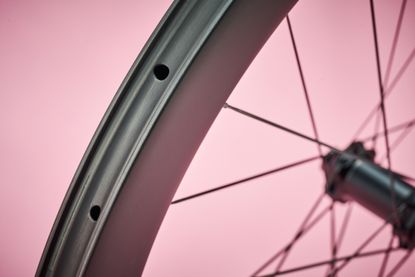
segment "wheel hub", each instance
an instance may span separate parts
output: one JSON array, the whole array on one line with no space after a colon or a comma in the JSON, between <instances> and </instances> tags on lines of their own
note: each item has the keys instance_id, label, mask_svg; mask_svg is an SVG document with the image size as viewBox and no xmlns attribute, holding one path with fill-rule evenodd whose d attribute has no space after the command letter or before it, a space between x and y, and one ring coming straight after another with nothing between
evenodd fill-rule
<instances>
[{"instance_id":1,"label":"wheel hub","mask_svg":"<svg viewBox=\"0 0 415 277\"><path fill-rule=\"evenodd\" d=\"M366 150L362 142L353 142L344 152L332 151L324 156L323 167L327 180L326 187L326 193L335 201L346 203L344 202L354 201L374 214L393 225L394 232L399 238L401 248L415 248L415 189L404 180L403 176L388 170L374 163L375 152L372 150Z\"/></svg>"}]
</instances>

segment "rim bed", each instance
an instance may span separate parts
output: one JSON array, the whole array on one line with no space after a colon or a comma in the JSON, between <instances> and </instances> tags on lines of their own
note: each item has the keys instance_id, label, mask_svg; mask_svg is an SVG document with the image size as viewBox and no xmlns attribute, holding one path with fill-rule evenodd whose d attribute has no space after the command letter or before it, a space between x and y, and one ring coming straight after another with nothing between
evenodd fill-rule
<instances>
[{"instance_id":1,"label":"rim bed","mask_svg":"<svg viewBox=\"0 0 415 277\"><path fill-rule=\"evenodd\" d=\"M238 80L272 31L285 16L295 1L278 2L268 1L254 5L248 1L196 1L176 1L158 27L127 76L98 129L76 174L60 211L38 270L38 275L75 275L116 274L121 268L125 273L135 275L142 270L161 221L188 165L203 137ZM167 65L170 71L164 80L153 69L158 65ZM172 153L177 159L161 161L160 157L166 153ZM226 75L214 73L222 66L227 66ZM98 207L98 212L91 218L90 212ZM134 223L131 219L131 209L139 212L134 214ZM154 169L163 177L150 174ZM198 30L189 33L189 25ZM200 117L193 118L195 109ZM181 166L171 166L179 160ZM241 43L244 35L247 44ZM251 19L246 23L248 12ZM247 36L247 30L253 33ZM144 226L137 224L146 222ZM176 42L181 42L178 48ZM192 121L188 118L191 113ZM133 245L138 247L124 247Z\"/></svg>"},{"instance_id":2,"label":"rim bed","mask_svg":"<svg viewBox=\"0 0 415 277\"><path fill-rule=\"evenodd\" d=\"M58 215L37 271L37 276L112 275L122 274L135 276L141 273L161 222L177 187L205 134L236 84L259 50L296 1L263 1L259 4L248 0L236 1L217 1L175 1L157 28L125 79L102 121L76 173ZM153 73L153 68L160 64L169 66L170 74L165 80L158 80ZM90 209L97 206L101 209L96 222L89 217ZM175 159L159 159L167 155ZM223 73L220 68L228 68Z\"/></svg>"}]
</instances>

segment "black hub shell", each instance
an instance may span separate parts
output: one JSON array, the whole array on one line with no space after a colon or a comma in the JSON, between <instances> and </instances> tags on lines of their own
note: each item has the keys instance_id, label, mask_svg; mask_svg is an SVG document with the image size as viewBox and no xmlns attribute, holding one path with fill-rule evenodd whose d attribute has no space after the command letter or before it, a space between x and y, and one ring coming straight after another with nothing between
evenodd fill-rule
<instances>
[{"instance_id":1,"label":"black hub shell","mask_svg":"<svg viewBox=\"0 0 415 277\"><path fill-rule=\"evenodd\" d=\"M354 201L384 220L390 222L394 227L394 231L399 237L401 246L405 248L414 248L415 244L415 188L406 182L397 174L389 171L373 162L374 155L374 151L362 151L362 143L356 143L343 152L332 151L324 157L323 168L327 178L326 192L330 197L336 201L343 202Z\"/></svg>"}]
</instances>

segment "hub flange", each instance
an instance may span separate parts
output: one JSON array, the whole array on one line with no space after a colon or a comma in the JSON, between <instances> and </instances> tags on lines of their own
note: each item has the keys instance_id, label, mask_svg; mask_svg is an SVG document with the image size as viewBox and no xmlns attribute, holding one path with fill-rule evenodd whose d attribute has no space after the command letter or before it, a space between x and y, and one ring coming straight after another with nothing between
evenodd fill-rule
<instances>
[{"instance_id":1,"label":"hub flange","mask_svg":"<svg viewBox=\"0 0 415 277\"><path fill-rule=\"evenodd\" d=\"M375 151L365 149L363 143L359 142L353 142L344 152L333 151L329 152L324 158L323 169L327 177L326 192L333 200L340 202L354 201L381 218L393 225L394 232L399 238L400 246L404 248L415 248L415 188L405 181L402 176L394 172L390 172L386 169L374 163Z\"/></svg>"}]
</instances>

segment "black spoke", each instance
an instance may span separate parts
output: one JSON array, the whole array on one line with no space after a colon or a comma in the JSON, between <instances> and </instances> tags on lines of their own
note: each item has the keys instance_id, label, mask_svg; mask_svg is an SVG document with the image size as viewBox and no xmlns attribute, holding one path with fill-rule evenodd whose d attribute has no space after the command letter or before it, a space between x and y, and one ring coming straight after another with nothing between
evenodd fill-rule
<instances>
[{"instance_id":1,"label":"black spoke","mask_svg":"<svg viewBox=\"0 0 415 277\"><path fill-rule=\"evenodd\" d=\"M384 98L386 99L392 92L404 74L414 58L415 58L415 48L413 48L410 54L388 87L386 88ZM379 102L370 112L359 127L353 137L352 141L355 141L360 135L366 127L370 121L377 113L380 110L381 106Z\"/></svg>"},{"instance_id":2,"label":"black spoke","mask_svg":"<svg viewBox=\"0 0 415 277\"><path fill-rule=\"evenodd\" d=\"M345 216L343 220L342 226L341 226L339 235L336 243L336 247L337 251L339 250L341 245L343 241L344 236L350 220L352 210L352 206L349 202L348 207Z\"/></svg>"},{"instance_id":3,"label":"black spoke","mask_svg":"<svg viewBox=\"0 0 415 277\"><path fill-rule=\"evenodd\" d=\"M389 273L387 276L388 277L393 277L398 271L405 263L411 255L413 250L409 250L404 256L397 264Z\"/></svg>"},{"instance_id":4,"label":"black spoke","mask_svg":"<svg viewBox=\"0 0 415 277\"><path fill-rule=\"evenodd\" d=\"M284 253L290 249L295 242L309 230L310 230L313 225L318 221L318 219L322 217L322 213L324 215L326 209L321 213L316 218L311 224L307 225L313 215L319 206L321 202L325 195L325 193L322 193L315 202L310 210L304 219L294 237L291 242L286 245L285 247L275 254L255 271L252 275L253 276L254 276L260 273Z\"/></svg>"},{"instance_id":5,"label":"black spoke","mask_svg":"<svg viewBox=\"0 0 415 277\"><path fill-rule=\"evenodd\" d=\"M316 143L320 145L336 151L341 152L341 151L330 145L324 142L322 142L318 140L296 131L289 128L263 118L236 107L233 106L226 103L223 108L228 108L236 112L253 119L268 125L279 129L312 142Z\"/></svg>"},{"instance_id":6,"label":"black spoke","mask_svg":"<svg viewBox=\"0 0 415 277\"><path fill-rule=\"evenodd\" d=\"M375 120L375 127L374 134L375 134L372 139L372 149L376 149L377 141L377 139L380 137L377 135L375 135L379 133L380 129L381 116L378 112Z\"/></svg>"},{"instance_id":7,"label":"black spoke","mask_svg":"<svg viewBox=\"0 0 415 277\"><path fill-rule=\"evenodd\" d=\"M389 84L390 75L394 59L403 20L404 13L406 8L407 0L403 0L401 3L400 13L399 14L397 23L395 29L394 36L391 49L389 56L384 78L383 85L387 88L385 92L385 97L387 97L392 91L411 62L415 55L415 47L409 56L406 60L403 65L398 72L398 73L390 85ZM376 112L376 111L380 109L380 104L372 110L359 128L355 135L353 140L355 140L360 134L369 122Z\"/></svg>"},{"instance_id":8,"label":"black spoke","mask_svg":"<svg viewBox=\"0 0 415 277\"><path fill-rule=\"evenodd\" d=\"M374 39L375 52L376 60L376 65L378 80L378 84L379 88L381 109L383 128L385 134L384 136L386 149L387 163L387 168L389 172L390 177L392 210L394 214L394 219L396 224L400 227L400 219L397 212L396 199L395 184L392 172L392 165L390 151L390 146L387 121L386 110L385 105L384 90L381 73L380 55L379 52L377 30L376 23L376 19L373 0L370 0L370 8L372 23L372 28Z\"/></svg>"},{"instance_id":9,"label":"black spoke","mask_svg":"<svg viewBox=\"0 0 415 277\"><path fill-rule=\"evenodd\" d=\"M272 274L256 276L257 277L270 277L282 275L306 270L313 268L327 265L334 262L339 262L348 260L352 258L360 258L378 255L382 254L388 251L391 252L401 250L400 248L396 247L397 248L387 249L376 250L360 253L357 255L353 255L345 256L337 258L334 260L332 259L303 266L290 269L279 272L272 273Z\"/></svg>"},{"instance_id":10,"label":"black spoke","mask_svg":"<svg viewBox=\"0 0 415 277\"><path fill-rule=\"evenodd\" d=\"M396 76L391 83L387 88L385 91L385 96L384 94L385 99L389 96L395 87L399 82L401 78L406 71L408 67L411 63L412 61L415 57L415 47L411 52L411 53L403 65L398 72ZM376 114L380 109L381 107L380 103L375 106L367 116L358 129L353 137L353 140L356 140L360 135L370 121Z\"/></svg>"},{"instance_id":11,"label":"black spoke","mask_svg":"<svg viewBox=\"0 0 415 277\"><path fill-rule=\"evenodd\" d=\"M377 32L376 25L376 21L373 0L370 0L370 5L372 24L372 28L374 39L375 51L378 82L380 97L381 101L380 102L382 118L384 134L388 164L387 166L389 171L391 169L390 148L389 138L388 131L386 114L384 100L384 89L382 81L381 73L380 56L379 52Z\"/></svg>"},{"instance_id":12,"label":"black spoke","mask_svg":"<svg viewBox=\"0 0 415 277\"><path fill-rule=\"evenodd\" d=\"M289 255L293 245L290 245L290 247L284 251L283 255L278 264L275 270L277 272L279 272L284 264Z\"/></svg>"},{"instance_id":13,"label":"black spoke","mask_svg":"<svg viewBox=\"0 0 415 277\"><path fill-rule=\"evenodd\" d=\"M389 258L390 254L390 251L388 251L384 253L384 255L380 269L378 276L379 277L383 277L384 275ZM388 248L392 248L392 247L394 240L394 236L392 235L388 244Z\"/></svg>"},{"instance_id":14,"label":"black spoke","mask_svg":"<svg viewBox=\"0 0 415 277\"><path fill-rule=\"evenodd\" d=\"M401 178L407 181L415 182L415 178L410 176L399 173L394 172L396 173L394 174L396 174Z\"/></svg>"},{"instance_id":15,"label":"black spoke","mask_svg":"<svg viewBox=\"0 0 415 277\"><path fill-rule=\"evenodd\" d=\"M379 228L362 243L355 252L354 254L345 259L341 265L336 267L335 269L330 272L329 276L336 276L337 273L342 269L352 260L360 254L363 250L388 224L388 221L385 221Z\"/></svg>"},{"instance_id":16,"label":"black spoke","mask_svg":"<svg viewBox=\"0 0 415 277\"><path fill-rule=\"evenodd\" d=\"M375 116L379 110L379 105L378 105L376 106L375 106L363 121L353 136L352 141L356 141L360 135L372 119L374 115ZM376 136L372 136L371 139L372 139Z\"/></svg>"},{"instance_id":17,"label":"black spoke","mask_svg":"<svg viewBox=\"0 0 415 277\"><path fill-rule=\"evenodd\" d=\"M289 16L287 15L286 19L287 21L288 26L291 40L293 47L298 68L301 80L302 85L306 100L308 109L309 116L311 121L315 139L320 141L319 137L316 124L315 118L313 112L309 95L308 90L306 84L304 75L297 48L291 23ZM321 149L321 144L318 144L318 149L320 156L323 156L322 147Z\"/></svg>"},{"instance_id":18,"label":"black spoke","mask_svg":"<svg viewBox=\"0 0 415 277\"><path fill-rule=\"evenodd\" d=\"M401 129L406 129L410 128L415 125L415 119L412 119L412 120L396 125L388 129L388 134L391 134L403 130ZM372 140L375 136L379 137L380 136L384 136L385 134L384 130L383 132L379 132L371 136L361 139L360 141L365 142Z\"/></svg>"},{"instance_id":19,"label":"black spoke","mask_svg":"<svg viewBox=\"0 0 415 277\"><path fill-rule=\"evenodd\" d=\"M283 256L280 262L276 271L277 272L279 271L288 257L295 243L309 231L313 227L331 210L332 206L328 206L319 213L310 223L297 233L293 240L285 247L280 251L281 254L277 256L283 255Z\"/></svg>"},{"instance_id":20,"label":"black spoke","mask_svg":"<svg viewBox=\"0 0 415 277\"><path fill-rule=\"evenodd\" d=\"M411 125L407 125L400 134L391 145L390 147L390 151L393 152L405 139L410 133L415 125L413 124ZM386 155L383 156L383 157L379 159L380 163L383 162L386 157Z\"/></svg>"},{"instance_id":21,"label":"black spoke","mask_svg":"<svg viewBox=\"0 0 415 277\"><path fill-rule=\"evenodd\" d=\"M331 205L320 212L312 222L308 225L300 229L299 231L293 239L288 245L288 246L284 248L282 253L283 257L280 260L276 268L275 272L279 272L284 264L290 253L293 248L294 244L305 234L305 232L309 230L319 222L327 213L333 209L333 202Z\"/></svg>"},{"instance_id":22,"label":"black spoke","mask_svg":"<svg viewBox=\"0 0 415 277\"><path fill-rule=\"evenodd\" d=\"M221 186L217 187L204 191L188 196L175 200L170 204L176 204L182 202L199 197L228 188L247 182L256 179L272 174L286 170L292 168L311 162L316 160L320 158L319 156L314 156L316 157L313 157L302 160L282 166L274 169L257 174L238 180Z\"/></svg>"},{"instance_id":23,"label":"black spoke","mask_svg":"<svg viewBox=\"0 0 415 277\"><path fill-rule=\"evenodd\" d=\"M415 57L415 48L413 48L411 52L398 72L395 77L392 81L387 87L385 91L385 97L389 96L398 83Z\"/></svg>"},{"instance_id":24,"label":"black spoke","mask_svg":"<svg viewBox=\"0 0 415 277\"><path fill-rule=\"evenodd\" d=\"M385 73L384 80L384 86L387 87L390 76L391 70L393 63L397 46L397 41L398 43L401 28L403 20L404 12L406 8L406 6L407 0L403 0L401 3L400 14L399 12L398 21L395 30L394 36L390 53Z\"/></svg>"},{"instance_id":25,"label":"black spoke","mask_svg":"<svg viewBox=\"0 0 415 277\"><path fill-rule=\"evenodd\" d=\"M375 106L363 121L353 136L352 140L350 141L356 141L372 119L377 113L379 110L379 105L378 105L376 106ZM371 137L372 140L375 136L375 135Z\"/></svg>"},{"instance_id":26,"label":"black spoke","mask_svg":"<svg viewBox=\"0 0 415 277\"><path fill-rule=\"evenodd\" d=\"M333 254L332 256L332 259L336 259L336 256L339 249L343 241L344 236L351 216L352 206L349 202L348 207L346 213L343 220L342 225L340 229L339 235L336 242L335 243L335 252L336 254L333 258ZM334 269L336 265L336 261L334 260L330 265L325 275L325 276L329 276L330 274Z\"/></svg>"},{"instance_id":27,"label":"black spoke","mask_svg":"<svg viewBox=\"0 0 415 277\"><path fill-rule=\"evenodd\" d=\"M336 236L336 223L335 216L334 199L333 201L332 208L330 214L330 237L331 255L332 260L335 261L337 255ZM331 271L333 270L335 266L335 262L334 262L330 264L329 270Z\"/></svg>"}]
</instances>

